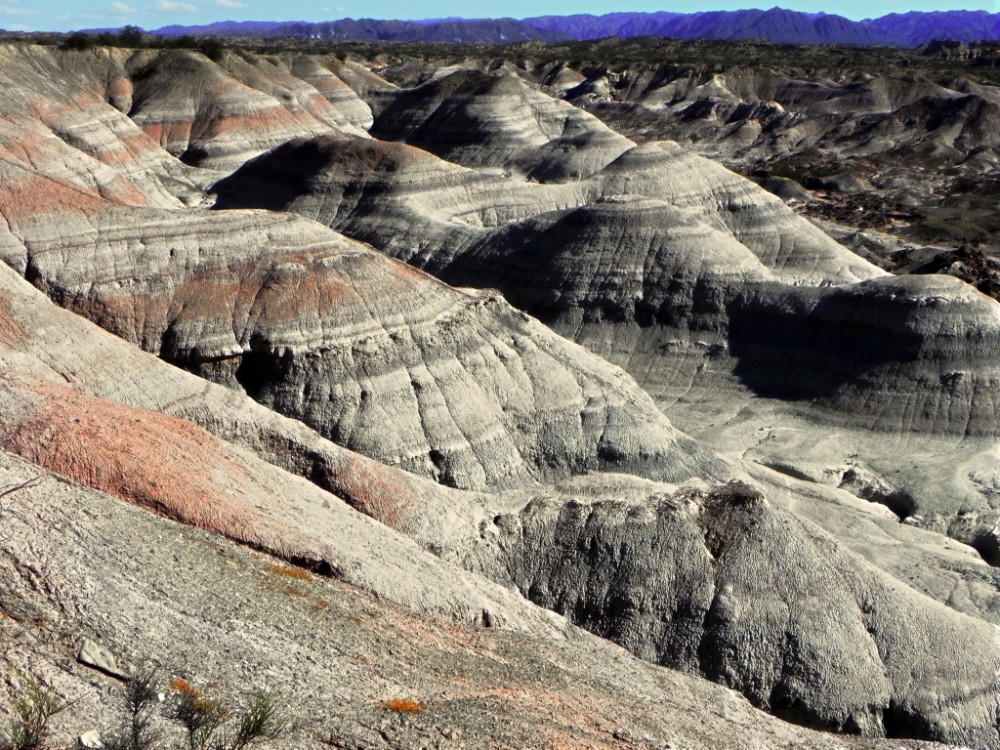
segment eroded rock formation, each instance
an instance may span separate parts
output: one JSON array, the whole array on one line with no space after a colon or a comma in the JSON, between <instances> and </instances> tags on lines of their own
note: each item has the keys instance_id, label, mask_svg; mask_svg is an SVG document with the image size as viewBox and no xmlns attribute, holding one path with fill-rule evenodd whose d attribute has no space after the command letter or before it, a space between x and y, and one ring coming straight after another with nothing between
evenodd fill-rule
<instances>
[{"instance_id":1,"label":"eroded rock formation","mask_svg":"<svg viewBox=\"0 0 1000 750\"><path fill-rule=\"evenodd\" d=\"M409 748L460 724L469 744L534 742L573 747L753 744L880 747L877 741L821 736L756 713L729 692L677 675L678 669L727 685L778 716L831 731L997 747L1000 575L979 557L996 556L994 367L999 306L954 278L892 277L835 242L759 187L672 143L635 144L593 118L511 76L444 70L420 87L395 89L355 63L298 55L225 54L218 65L192 52L8 49L0 111L0 240L0 469L12 484L41 473L66 479L19 490L0 513L16 530L0 559L0 607L19 624L55 612L69 632L104 640L133 664L145 657L131 638L144 633L146 658L221 672L224 689L263 675L302 699L303 716L329 705L335 730ZM383 692L416 691L436 712L403 727L377 718ZM60 660L60 646L19 636L8 658L48 674ZM260 654L240 665L217 642L253 623ZM76 665L57 680L101 708ZM316 635L333 627L351 634L337 649ZM649 664L637 663L574 624L620 644ZM899 457L917 449L927 465L906 470ZM723 718L699 725L707 704L724 706ZM697 440L673 426L666 408ZM449 656L428 658L427 643Z\"/></svg>"}]
</instances>

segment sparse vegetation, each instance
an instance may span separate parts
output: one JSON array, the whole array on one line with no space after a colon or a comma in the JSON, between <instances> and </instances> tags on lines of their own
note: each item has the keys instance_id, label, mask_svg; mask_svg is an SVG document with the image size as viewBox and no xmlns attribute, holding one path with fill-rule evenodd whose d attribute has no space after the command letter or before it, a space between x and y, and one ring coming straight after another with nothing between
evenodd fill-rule
<instances>
[{"instance_id":1,"label":"sparse vegetation","mask_svg":"<svg viewBox=\"0 0 1000 750\"><path fill-rule=\"evenodd\" d=\"M148 34L137 26L126 26L117 34L106 32L94 34L79 31L70 33L60 40L59 46L65 50L84 51L100 47L107 47L169 49L188 49L200 52L213 61L217 62L221 61L227 48L223 41L215 38L201 38L190 35L184 35L173 37L165 37Z\"/></svg>"},{"instance_id":2,"label":"sparse vegetation","mask_svg":"<svg viewBox=\"0 0 1000 750\"><path fill-rule=\"evenodd\" d=\"M253 694L242 709L235 712L218 701L208 697L186 680L177 677L171 683L174 700L167 713L169 717L181 723L186 732L186 750L243 750L260 742L277 740L288 730L288 721L281 713L276 696L273 692L260 691ZM236 715L235 727L224 726Z\"/></svg>"},{"instance_id":3,"label":"sparse vegetation","mask_svg":"<svg viewBox=\"0 0 1000 750\"><path fill-rule=\"evenodd\" d=\"M217 731L230 717L230 711L215 700L203 696L201 691L182 678L175 678L171 683L174 699L167 713L168 717L180 723L186 731L186 750L208 750L213 747L213 740Z\"/></svg>"},{"instance_id":4,"label":"sparse vegetation","mask_svg":"<svg viewBox=\"0 0 1000 750\"><path fill-rule=\"evenodd\" d=\"M240 714L236 730L226 744L227 750L242 750L259 741L279 739L287 730L288 722L280 713L275 695L270 692L259 692L251 696L245 708Z\"/></svg>"},{"instance_id":5,"label":"sparse vegetation","mask_svg":"<svg viewBox=\"0 0 1000 750\"><path fill-rule=\"evenodd\" d=\"M186 679L174 678L170 683L171 695L162 713L164 717L180 724L184 731L184 742L169 744L164 730L156 726L157 710L161 705L160 671L153 667L142 667L131 674L126 681L120 701L121 719L116 728L103 734L102 745L107 750L243 750L262 742L275 742L287 732L290 723L283 714L276 694L267 690L253 693L240 710L234 710L207 696ZM22 695L12 703L13 716L9 719L6 732L0 734L0 750L47 750L50 733L50 719L73 705L74 701L64 701L52 690L43 686L32 677L20 677L24 686Z\"/></svg>"},{"instance_id":6,"label":"sparse vegetation","mask_svg":"<svg viewBox=\"0 0 1000 750\"><path fill-rule=\"evenodd\" d=\"M410 699L391 699L383 702L382 705L384 709L398 713L414 715L425 711L425 706L418 701Z\"/></svg>"},{"instance_id":7,"label":"sparse vegetation","mask_svg":"<svg viewBox=\"0 0 1000 750\"><path fill-rule=\"evenodd\" d=\"M313 575L304 569L286 565L274 564L266 567L266 571L275 575L289 578L301 581L313 581Z\"/></svg>"},{"instance_id":8,"label":"sparse vegetation","mask_svg":"<svg viewBox=\"0 0 1000 750\"><path fill-rule=\"evenodd\" d=\"M153 718L159 701L157 687L159 680L159 672L155 668L149 667L140 669L133 673L126 682L122 699L123 720L117 730L104 739L103 743L106 750L155 750L162 745L162 734L153 725Z\"/></svg>"},{"instance_id":9,"label":"sparse vegetation","mask_svg":"<svg viewBox=\"0 0 1000 750\"><path fill-rule=\"evenodd\" d=\"M143 46L144 36L144 32L140 27L133 25L125 25L117 35L119 46L136 48Z\"/></svg>"},{"instance_id":10,"label":"sparse vegetation","mask_svg":"<svg viewBox=\"0 0 1000 750\"><path fill-rule=\"evenodd\" d=\"M201 40L197 48L211 60L218 63L223 58L226 47L222 41L214 38L210 38Z\"/></svg>"},{"instance_id":11,"label":"sparse vegetation","mask_svg":"<svg viewBox=\"0 0 1000 750\"><path fill-rule=\"evenodd\" d=\"M0 750L40 750L45 747L50 734L50 722L53 717L69 708L73 702L63 700L51 689L44 686L31 676L22 675L20 680L22 684L22 693L12 703L13 715L8 721L7 730L0 738Z\"/></svg>"}]
</instances>

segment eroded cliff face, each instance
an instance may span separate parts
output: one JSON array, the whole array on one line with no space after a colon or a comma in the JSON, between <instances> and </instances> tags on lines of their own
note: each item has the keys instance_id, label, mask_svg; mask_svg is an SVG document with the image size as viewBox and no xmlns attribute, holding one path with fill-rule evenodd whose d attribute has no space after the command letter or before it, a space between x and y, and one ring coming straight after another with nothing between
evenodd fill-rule
<instances>
[{"instance_id":1,"label":"eroded cliff face","mask_svg":"<svg viewBox=\"0 0 1000 750\"><path fill-rule=\"evenodd\" d=\"M274 679L313 722L320 704L330 732L407 748L439 736L443 746L535 743L558 747L781 745L880 747L879 741L829 737L776 722L726 691L673 670L717 681L784 719L836 732L998 747L1000 576L980 558L991 552L994 357L1000 306L957 280L894 278L845 249L755 185L672 143L637 144L516 77L446 70L418 88L397 89L351 61L228 52L217 65L197 53L4 47L0 83L0 363L0 487L36 475L65 477L17 492L2 516L15 526L0 573L9 585L0 607L18 622L55 611L66 632L103 639L127 661L151 660L238 688L241 679ZM9 658L48 674L66 657L64 645L20 635ZM429 712L406 726L379 712L382 693L418 692ZM184 561L189 578L150 610L173 565L126 553L129 541ZM96 711L106 705L75 665L57 680ZM916 493L902 455L917 449L938 482ZM249 664L217 644L251 629L260 648ZM267 583L268 558L302 571L295 591ZM51 584L33 588L28 558L41 554ZM291 742L313 747L322 733L304 728ZM234 592L248 585L260 596L239 604ZM337 649L321 633L350 631ZM633 661L601 639L611 639L647 663ZM78 539L102 553L81 559ZM448 654L437 661L416 640ZM91 600L95 580L111 583Z\"/></svg>"},{"instance_id":2,"label":"eroded cliff face","mask_svg":"<svg viewBox=\"0 0 1000 750\"><path fill-rule=\"evenodd\" d=\"M293 141L250 162L215 186L219 207L255 206L299 212L456 284L500 289L511 302L604 358L624 367L678 425L715 447L886 503L912 522L952 534L993 556L990 532L996 517L991 464L997 421L990 394L995 384L996 306L963 283L925 276L892 278L834 241L753 184L672 143L656 142L633 146L578 181L529 179L511 154L460 152L469 166L463 169L397 143L321 138ZM390 135L437 149L423 129L428 113L455 106L452 92L467 89L504 97L504 119L489 124L508 131L514 144L537 115L529 85L519 79L500 87L483 84L483 73L443 69L439 77L408 91L368 92L376 121L401 98L420 111L408 121L392 115ZM947 490L933 476L953 472L958 463L962 477ZM593 118L585 126L598 135L608 128ZM830 438L816 443L815 424ZM579 112L565 118L582 128ZM898 439L871 438L870 430Z\"/></svg>"}]
</instances>

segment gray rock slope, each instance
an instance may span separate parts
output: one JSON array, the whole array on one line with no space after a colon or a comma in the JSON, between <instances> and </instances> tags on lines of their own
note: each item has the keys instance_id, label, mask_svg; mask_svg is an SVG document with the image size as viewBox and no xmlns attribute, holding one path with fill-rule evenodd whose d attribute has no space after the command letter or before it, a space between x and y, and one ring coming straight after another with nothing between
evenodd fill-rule
<instances>
[{"instance_id":1,"label":"gray rock slope","mask_svg":"<svg viewBox=\"0 0 1000 750\"><path fill-rule=\"evenodd\" d=\"M948 533L975 546L991 561L999 560L995 531L997 478L991 468L998 425L991 394L995 388L996 304L962 283L925 278L893 279L823 238L751 184L669 143L650 143L628 150L585 181L540 184L436 161L423 151L395 144L325 138L293 141L251 162L217 186L220 207L252 206L296 210L456 284L498 288L517 306L629 372L682 427L717 448L888 505L908 522ZM393 137L407 137L400 125Z\"/></svg>"},{"instance_id":2,"label":"gray rock slope","mask_svg":"<svg viewBox=\"0 0 1000 750\"><path fill-rule=\"evenodd\" d=\"M569 628L565 636L506 632L495 628L465 626L405 608L348 583L314 576L288 578L272 559L129 506L105 494L50 477L38 485L4 499L3 518L5 537L0 558L0 602L4 668L41 678L62 697L77 703L54 721L55 741L68 746L80 733L113 726L118 682L76 661L81 639L88 638L108 649L123 668L150 662L161 665L163 682L179 676L231 706L259 687L274 689L293 726L279 746L292 749L373 746L402 750L427 745L449 750L472 747L661 748L667 744L705 750L721 747L924 749L939 747L919 742L836 737L790 725L755 710L730 690L638 661L602 639ZM37 468L0 451L0 487L38 477ZM394 698L418 702L424 710L408 717L383 707ZM5 680L0 701L14 698L15 683Z\"/></svg>"},{"instance_id":3,"label":"gray rock slope","mask_svg":"<svg viewBox=\"0 0 1000 750\"><path fill-rule=\"evenodd\" d=\"M992 383L991 353L995 348L996 304L961 283L929 279L879 280L880 271L844 257L844 249L800 244L791 222L786 235L765 239L758 231L767 214L754 210L755 188L731 175L726 219L698 206L694 193L674 193L677 175L657 181L675 156L678 169L696 167L667 146L632 150L592 179L604 193L594 202L488 226L472 209L482 210L506 190L511 197L537 192L539 209L558 200L580 199L562 186L536 186L508 181L501 187L479 174L437 164L416 152L370 142L297 142L255 161L219 186L223 206L255 203L251 196L287 165L285 180L269 195L288 208L319 219L457 284L498 287L516 304L596 352L621 363L656 397L666 402L728 370L730 381L757 394L808 401L831 421L860 427L960 434L997 434L997 418L987 396L975 397L977 383ZM356 173L348 164L371 164L371 173ZM845 287L867 271L869 281ZM715 179L712 170L701 170L701 180ZM388 214L386 223L368 218ZM312 169L308 178L295 167ZM296 180L302 193L293 197ZM713 365L706 374L706 355Z\"/></svg>"},{"instance_id":4,"label":"gray rock slope","mask_svg":"<svg viewBox=\"0 0 1000 750\"><path fill-rule=\"evenodd\" d=\"M434 153L444 159L469 166L492 166L513 169L541 182L568 181L590 176L633 145L630 141L607 128L596 126L593 119L578 109L538 92L513 75L493 75L471 70L462 70L436 79L414 89L383 89L379 98L371 98L375 109L371 134L386 140L401 140Z\"/></svg>"},{"instance_id":5,"label":"gray rock slope","mask_svg":"<svg viewBox=\"0 0 1000 750\"><path fill-rule=\"evenodd\" d=\"M669 480L705 473L721 476L723 464L676 431L627 375L512 309L494 294L460 292L313 223L292 216L261 213L195 213L179 215L104 204L90 196L93 214L53 224L0 207L19 246L3 258L59 303L168 360L245 391L265 405L306 422L338 443L453 486L475 489L517 486L598 468L633 466L636 471ZM24 176L13 168L10 183Z\"/></svg>"},{"instance_id":6,"label":"gray rock slope","mask_svg":"<svg viewBox=\"0 0 1000 750\"><path fill-rule=\"evenodd\" d=\"M453 492L348 453L235 393L177 370L49 303L12 271L0 269L5 309L0 354L6 373L0 385L1 446L43 467L158 513L236 540L417 609L521 632L557 632L553 624L504 591L457 574L382 527L350 512L338 498L260 461L259 456L319 481L348 502L407 533L447 560L521 590L528 598L625 647L643 659L711 677L744 693L756 704L800 723L873 735L914 736L993 748L992 728L977 717L994 710L996 633L988 611L953 599L964 588L983 605L996 590L968 553L946 551L940 537L893 524L834 496L802 496L800 482L785 488L759 475L771 501L749 486L683 489L619 475L591 475L555 486L491 495ZM818 527L820 505L833 506L842 524L841 541ZM324 600L317 582L287 597ZM192 416L222 441L176 418ZM178 655L166 644L163 659L173 664ZM936 699L914 686L934 684ZM874 564L848 547L866 548ZM917 591L951 600L948 607ZM133 660L137 651L116 641ZM288 679L275 667L270 677ZM891 574L911 579L908 587Z\"/></svg>"},{"instance_id":7,"label":"gray rock slope","mask_svg":"<svg viewBox=\"0 0 1000 750\"><path fill-rule=\"evenodd\" d=\"M997 651L995 627L929 602L859 558L814 525L771 505L758 490L739 482L709 491L670 492L665 488L609 476L602 480L559 487L565 496L531 493L524 503L496 516L487 536L489 553L482 565L491 577L517 586L528 598L620 643L647 660L700 673L742 691L757 705L797 722L865 735L916 736L977 746L991 746L998 742L995 724ZM968 689L970 684L990 685L985 692Z\"/></svg>"},{"instance_id":8,"label":"gray rock slope","mask_svg":"<svg viewBox=\"0 0 1000 750\"><path fill-rule=\"evenodd\" d=\"M956 282L898 282L848 253L755 186L668 143L633 147L593 120L542 100L517 80L479 79L484 103L452 96L448 77L413 99L445 93L397 132L421 129L430 149L442 106L497 134L490 148L453 155L478 167L454 165L415 147L358 136L365 112L334 80L373 81L310 57L226 58L221 67L185 53L66 53L19 47L11 59L58 92L64 63L80 62L75 92L113 74L124 79L66 113L74 128L32 124L32 91L12 76L10 131L52 140L56 161L13 150L0 160L0 253L9 266L0 272L0 459L16 481L31 473L10 454L78 483L57 490L82 496L91 513L71 523L57 519L5 543L17 623L30 623L31 606L60 613L68 632L107 641L130 660L140 656L127 638L151 631L143 598L109 586L106 601L135 603L101 619L71 597L105 579L174 592L154 613L185 626L194 661L248 679L262 671L309 695L331 663L344 670L348 706L334 714L352 732L380 732L387 746L420 746L436 724L394 725L363 680L316 638L366 601L405 620L420 646L391 646L379 685L412 692L427 669L443 677L421 700L459 701L453 720L466 726L473 711L453 693L456 675L495 716L516 698L531 703L508 727L473 730L471 742L529 746L547 715L548 746L761 745L757 727L777 746L827 743L730 704L710 727L689 704L647 689L644 677L711 703L724 694L630 660L500 586L506 586L651 660L734 686L756 704L797 722L844 731L996 747L998 575L966 547L858 498L906 505L909 496L884 481L895 457L872 450L846 461L863 421L919 406L950 417L901 419L891 433L940 461L963 414L977 413L961 440L988 441L988 356L970 360L969 349L989 346L994 307ZM299 566L320 594L271 569L257 633L297 655L282 667L270 656L236 666L225 652L202 658L208 635L240 632L235 599L199 582L188 593L151 571L109 575L104 568L143 571L144 557L122 567L117 550L90 562L64 563L67 548L123 549L115 516L135 533L180 538L174 558L199 581L201 557L254 566L219 535ZM642 385L732 459L726 461L676 430L629 376L510 307L495 292L454 289L306 219L258 211L185 211L211 173L182 165L173 155L225 169L296 134L305 134L252 163L219 188L222 204L294 209L441 275L465 273L476 286L500 286L555 327L628 368ZM489 674L464 660L420 661L438 616L455 640L470 623L507 631L494 637L521 654L502 669L546 675L515 694L480 687ZM965 495L927 524L988 549L989 504L967 507ZM984 441L962 466L972 497L985 498L993 478ZM28 637L16 655L55 674L67 653ZM73 130L99 133L112 152L129 132L146 156L115 161ZM566 674L594 675L605 687L569 711ZM44 554L53 586L25 587L23 559ZM630 702L636 691L661 709L626 709L617 741L606 706ZM149 636L160 663L179 664L168 634ZM227 389L170 367L139 347L231 387ZM118 334L118 339L44 300L40 293ZM781 401L765 394L812 387L824 391ZM885 382L899 390L884 402L863 400ZM303 623L327 610L334 619L304 634ZM382 658L370 637L351 654ZM138 134L119 109L126 108L145 123ZM245 592L252 573L224 581ZM190 533L145 511L201 528ZM940 473L937 497L958 483ZM490 491L464 493L431 481Z\"/></svg>"}]
</instances>

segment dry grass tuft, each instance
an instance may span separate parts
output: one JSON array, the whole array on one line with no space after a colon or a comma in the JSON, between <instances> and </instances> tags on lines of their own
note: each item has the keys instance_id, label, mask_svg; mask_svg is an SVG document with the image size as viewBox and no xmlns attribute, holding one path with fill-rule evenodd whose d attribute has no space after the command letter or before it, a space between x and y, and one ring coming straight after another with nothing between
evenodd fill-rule
<instances>
[{"instance_id":1,"label":"dry grass tuft","mask_svg":"<svg viewBox=\"0 0 1000 750\"><path fill-rule=\"evenodd\" d=\"M392 699L383 701L382 706L384 709L407 714L419 714L425 710L425 706L418 701L407 699Z\"/></svg>"},{"instance_id":2,"label":"dry grass tuft","mask_svg":"<svg viewBox=\"0 0 1000 750\"><path fill-rule=\"evenodd\" d=\"M313 581L313 575L307 571L297 567L286 565L275 564L265 567L266 571L275 575L286 577L301 581Z\"/></svg>"},{"instance_id":3,"label":"dry grass tuft","mask_svg":"<svg viewBox=\"0 0 1000 750\"><path fill-rule=\"evenodd\" d=\"M201 692L185 679L177 677L172 679L170 684L172 691L180 695L196 699L201 696Z\"/></svg>"}]
</instances>

